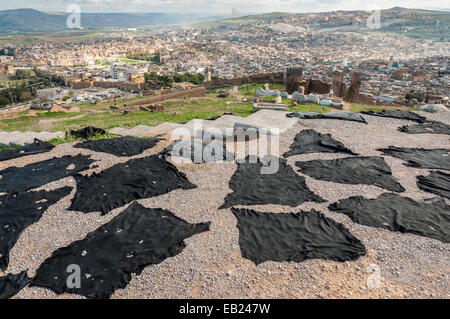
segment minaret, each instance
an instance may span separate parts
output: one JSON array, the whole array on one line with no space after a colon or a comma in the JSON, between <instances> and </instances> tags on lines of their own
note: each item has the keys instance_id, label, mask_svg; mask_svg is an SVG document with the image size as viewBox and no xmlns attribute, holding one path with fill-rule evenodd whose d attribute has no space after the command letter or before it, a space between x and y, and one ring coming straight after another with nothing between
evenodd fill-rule
<instances>
[{"instance_id":1,"label":"minaret","mask_svg":"<svg viewBox=\"0 0 450 319\"><path fill-rule=\"evenodd\" d=\"M389 73L392 69L393 65L393 58L391 55L390 57L387 68L387 69Z\"/></svg>"},{"instance_id":2,"label":"minaret","mask_svg":"<svg viewBox=\"0 0 450 319\"><path fill-rule=\"evenodd\" d=\"M205 71L205 75L204 80L206 82L211 81L211 72L209 67L206 67Z\"/></svg>"}]
</instances>

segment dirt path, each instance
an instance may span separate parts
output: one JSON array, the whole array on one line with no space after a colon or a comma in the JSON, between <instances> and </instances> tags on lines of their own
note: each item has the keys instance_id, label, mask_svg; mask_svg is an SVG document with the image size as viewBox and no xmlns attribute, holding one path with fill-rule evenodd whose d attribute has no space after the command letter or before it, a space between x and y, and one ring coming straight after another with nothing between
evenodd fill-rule
<instances>
[{"instance_id":1,"label":"dirt path","mask_svg":"<svg viewBox=\"0 0 450 319\"><path fill-rule=\"evenodd\" d=\"M51 131L52 129L52 123L67 120L77 119L85 117L90 113L86 113L84 114L78 115L73 117L61 118L46 119L42 119L38 120L36 124L36 128L40 131Z\"/></svg>"},{"instance_id":2,"label":"dirt path","mask_svg":"<svg viewBox=\"0 0 450 319\"><path fill-rule=\"evenodd\" d=\"M349 103L345 102L343 102L343 110L350 111L351 109L351 107Z\"/></svg>"}]
</instances>

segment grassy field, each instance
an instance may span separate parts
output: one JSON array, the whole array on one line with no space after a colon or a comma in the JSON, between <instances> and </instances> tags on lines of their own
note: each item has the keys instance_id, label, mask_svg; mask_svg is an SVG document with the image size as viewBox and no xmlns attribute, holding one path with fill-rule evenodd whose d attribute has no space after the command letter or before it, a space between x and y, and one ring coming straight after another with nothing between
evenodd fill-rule
<instances>
[{"instance_id":1,"label":"grassy field","mask_svg":"<svg viewBox=\"0 0 450 319\"><path fill-rule=\"evenodd\" d=\"M129 64L143 64L148 63L147 61L131 59L129 59L125 57L122 57L118 59L119 62Z\"/></svg>"},{"instance_id":2,"label":"grassy field","mask_svg":"<svg viewBox=\"0 0 450 319\"><path fill-rule=\"evenodd\" d=\"M117 127L131 128L140 125L144 125L155 126L164 122L181 123L187 122L195 118L204 119L222 115L224 113L231 113L242 116L249 116L252 112L252 105L244 103L240 103L236 100L232 99L214 99L210 97L185 100L165 102L164 104L165 111L157 113L145 112L136 112L128 114L105 112L90 113L81 118L70 119L54 122L51 130L55 131L80 128L85 126L90 125L106 129ZM227 102L235 102L228 105Z\"/></svg>"},{"instance_id":3,"label":"grassy field","mask_svg":"<svg viewBox=\"0 0 450 319\"><path fill-rule=\"evenodd\" d=\"M245 96L255 96L256 90L259 88L263 88L265 84L252 84L245 87L239 89L240 94L244 95ZM269 89L273 90L277 90L281 91L284 90L284 84L280 83L272 83L270 84L269 85Z\"/></svg>"},{"instance_id":4,"label":"grassy field","mask_svg":"<svg viewBox=\"0 0 450 319\"><path fill-rule=\"evenodd\" d=\"M30 116L24 115L17 118L7 119L0 120L0 130L5 131L42 131L41 124L46 121L57 121L60 119L74 117L79 116L83 114L82 112L78 113L52 112L40 112L35 116Z\"/></svg>"},{"instance_id":5,"label":"grassy field","mask_svg":"<svg viewBox=\"0 0 450 319\"><path fill-rule=\"evenodd\" d=\"M144 125L155 126L164 122L182 123L187 122L195 118L204 119L222 115L224 113L231 113L242 116L249 116L252 112L252 105L247 103L242 103L236 98L221 99L217 98L215 94L209 94L204 98L185 99L174 101L169 101L163 104L165 108L164 112L155 113L147 112L137 112L126 114L110 111L108 106L114 103L105 103L94 105L87 103L83 103L73 104L81 108L79 113L71 113L57 112L53 113L45 112L39 112L37 116L30 116L24 115L17 118L0 120L0 130L5 131L65 131L71 129L78 129L87 126L95 126L101 128L108 129L116 127L123 127L130 128L140 125ZM117 102L119 106L132 100Z\"/></svg>"},{"instance_id":6,"label":"grassy field","mask_svg":"<svg viewBox=\"0 0 450 319\"><path fill-rule=\"evenodd\" d=\"M255 84L239 89L239 95L226 98L218 98L216 90L208 92L207 97L168 101L164 103L164 112L155 113L142 111L125 114L118 112L111 112L109 106L115 103L113 102L105 102L94 105L88 102L72 104L80 108L80 112L76 113L55 112L51 113L43 111L34 116L23 114L17 118L0 120L0 131L66 131L72 129L78 129L88 126L93 126L105 129L109 129L117 127L131 128L140 125L155 126L164 122L185 123L195 118L206 119L219 116L225 113L230 113L244 117L251 115L254 107L249 103L242 102L242 98L254 96L256 89L265 85ZM288 106L290 112L302 112L306 111L325 112L334 110L329 107L312 103L299 104L295 107L291 107L291 100L282 98L282 103ZM354 104L350 104L349 110L353 112L370 111L380 111L386 109L412 109L405 107L388 107ZM116 102L119 107L126 103L139 100L148 97L138 97ZM282 84L275 83L270 85L271 89L283 89Z\"/></svg>"}]
</instances>

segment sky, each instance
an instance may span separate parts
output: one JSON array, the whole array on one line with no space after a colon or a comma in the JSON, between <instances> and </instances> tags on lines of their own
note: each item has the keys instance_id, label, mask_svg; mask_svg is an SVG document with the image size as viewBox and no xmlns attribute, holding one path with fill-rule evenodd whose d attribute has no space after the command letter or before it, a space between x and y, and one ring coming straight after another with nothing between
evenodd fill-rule
<instances>
[{"instance_id":1,"label":"sky","mask_svg":"<svg viewBox=\"0 0 450 319\"><path fill-rule=\"evenodd\" d=\"M185 13L214 14L231 15L233 8L239 13L289 12L293 13L316 12L338 10L352 10L357 9L368 10L385 9L397 6L409 8L437 8L450 7L450 5L444 6L445 1L439 0L373 0L369 2L366 0L16 0L12 1L0 0L0 10L23 8L31 8L43 11L53 11L65 12L71 4L78 4L83 12L150 12Z\"/></svg>"}]
</instances>

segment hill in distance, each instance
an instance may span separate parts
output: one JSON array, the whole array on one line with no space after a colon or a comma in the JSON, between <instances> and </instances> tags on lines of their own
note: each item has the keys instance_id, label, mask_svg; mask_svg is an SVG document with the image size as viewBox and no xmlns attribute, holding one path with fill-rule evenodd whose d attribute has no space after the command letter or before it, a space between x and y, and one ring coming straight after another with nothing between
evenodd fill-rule
<instances>
[{"instance_id":1,"label":"hill in distance","mask_svg":"<svg viewBox=\"0 0 450 319\"><path fill-rule=\"evenodd\" d=\"M208 18L196 15L153 13L81 13L81 25L83 29L96 30L103 30L115 28L131 28L158 25L172 25L176 24L203 21ZM14 10L8 10L0 11L0 32L5 33L49 32L64 31L69 29L66 24L69 13L46 13L31 9L16 9ZM208 19L216 19L221 17L211 17Z\"/></svg>"},{"instance_id":2,"label":"hill in distance","mask_svg":"<svg viewBox=\"0 0 450 319\"><path fill-rule=\"evenodd\" d=\"M252 15L206 22L195 25L199 28L204 28L212 30L220 30L258 27L256 28L275 31L279 31L276 25L291 26L294 28L284 28L287 30L308 30L312 31L316 30L339 31L368 31L391 32L414 38L430 39L444 41L449 41L450 27L450 11L438 11L419 9L410 9L398 7L393 8L380 11L381 27L379 30L369 30L367 27L367 21L369 17L373 12L360 10L354 11L336 11L316 13L302 13L298 14L284 13L275 13L256 15Z\"/></svg>"},{"instance_id":3,"label":"hill in distance","mask_svg":"<svg viewBox=\"0 0 450 319\"><path fill-rule=\"evenodd\" d=\"M208 17L197 15L154 13L81 13L81 25L84 30L105 30L121 28L131 28L161 25L192 24L197 23L194 27L218 31L230 29L251 28L255 27L270 32L290 32L302 30L351 31L370 31L396 33L408 37L441 41L450 41L450 12L396 7L381 11L381 30L367 30L366 22L372 12L359 10L355 11L337 11L317 13L303 13L297 14L277 12L223 19L223 17ZM9 34L43 32L56 32L68 30L66 23L69 13L45 13L32 9L0 10L0 33Z\"/></svg>"}]
</instances>

